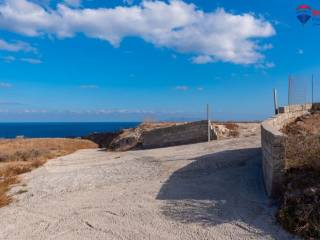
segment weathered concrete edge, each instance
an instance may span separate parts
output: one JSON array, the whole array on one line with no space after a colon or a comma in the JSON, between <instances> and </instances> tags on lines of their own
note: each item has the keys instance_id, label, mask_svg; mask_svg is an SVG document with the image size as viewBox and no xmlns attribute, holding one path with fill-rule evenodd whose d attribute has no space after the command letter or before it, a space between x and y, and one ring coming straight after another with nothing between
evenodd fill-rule
<instances>
[{"instance_id":1,"label":"weathered concrete edge","mask_svg":"<svg viewBox=\"0 0 320 240\"><path fill-rule=\"evenodd\" d=\"M303 105L294 105L289 107L287 106L280 109L279 114L262 122L261 127L261 134L262 156L262 165L264 181L267 194L272 198L276 198L281 196L283 191L283 184L285 168L285 147L286 135L279 131L283 128L283 127L293 121L298 117L303 115L309 112L313 108L318 108L320 104L305 104Z\"/></svg>"}]
</instances>

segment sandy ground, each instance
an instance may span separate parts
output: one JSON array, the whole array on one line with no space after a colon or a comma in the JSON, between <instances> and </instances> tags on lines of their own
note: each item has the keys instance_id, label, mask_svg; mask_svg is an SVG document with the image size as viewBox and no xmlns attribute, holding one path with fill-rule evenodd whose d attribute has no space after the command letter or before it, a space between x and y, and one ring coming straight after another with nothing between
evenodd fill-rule
<instances>
[{"instance_id":1,"label":"sandy ground","mask_svg":"<svg viewBox=\"0 0 320 240\"><path fill-rule=\"evenodd\" d=\"M186 240L205 239L293 239L274 222L275 207L265 194L262 181L260 139L257 128L252 133L237 139L233 139L152 150L136 151L121 153L111 153L98 150L82 150L70 155L49 161L46 165L30 173L24 175L22 185L15 187L12 191L17 201L7 207L0 209L0 239L124 239L133 240L150 239L154 240L161 239L165 240L176 239Z\"/></svg>"}]
</instances>

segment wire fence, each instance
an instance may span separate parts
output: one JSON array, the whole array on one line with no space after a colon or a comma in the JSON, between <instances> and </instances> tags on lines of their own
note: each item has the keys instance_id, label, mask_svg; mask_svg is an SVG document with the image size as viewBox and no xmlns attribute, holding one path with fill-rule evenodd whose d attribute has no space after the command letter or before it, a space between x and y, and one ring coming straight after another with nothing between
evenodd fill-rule
<instances>
[{"instance_id":1,"label":"wire fence","mask_svg":"<svg viewBox=\"0 0 320 240\"><path fill-rule=\"evenodd\" d=\"M288 81L288 105L290 105L302 104L320 102L320 75L312 75L308 77L289 76Z\"/></svg>"},{"instance_id":2,"label":"wire fence","mask_svg":"<svg viewBox=\"0 0 320 240\"><path fill-rule=\"evenodd\" d=\"M317 75L313 75L312 82L312 103L320 103L320 76L318 73Z\"/></svg>"},{"instance_id":3,"label":"wire fence","mask_svg":"<svg viewBox=\"0 0 320 240\"><path fill-rule=\"evenodd\" d=\"M308 78L301 77L289 76L288 81L288 105L304 104L308 102L308 82L309 84Z\"/></svg>"}]
</instances>

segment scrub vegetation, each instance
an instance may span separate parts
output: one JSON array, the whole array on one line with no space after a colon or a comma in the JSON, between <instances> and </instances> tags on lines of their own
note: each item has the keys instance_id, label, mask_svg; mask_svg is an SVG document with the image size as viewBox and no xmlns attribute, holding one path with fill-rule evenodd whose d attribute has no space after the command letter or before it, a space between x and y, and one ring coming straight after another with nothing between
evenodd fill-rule
<instances>
[{"instance_id":1,"label":"scrub vegetation","mask_svg":"<svg viewBox=\"0 0 320 240\"><path fill-rule=\"evenodd\" d=\"M320 239L320 113L316 112L299 118L293 123L288 125L283 131L287 134L286 151L286 174L284 194L281 207L278 213L278 219L284 228L290 232L301 236L306 239Z\"/></svg>"}]
</instances>

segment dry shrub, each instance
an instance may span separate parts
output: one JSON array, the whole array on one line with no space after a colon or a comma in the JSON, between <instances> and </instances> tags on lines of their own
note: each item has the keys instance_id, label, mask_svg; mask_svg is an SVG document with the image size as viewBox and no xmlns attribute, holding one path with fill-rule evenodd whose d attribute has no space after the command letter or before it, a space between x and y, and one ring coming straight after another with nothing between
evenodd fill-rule
<instances>
[{"instance_id":1,"label":"dry shrub","mask_svg":"<svg viewBox=\"0 0 320 240\"><path fill-rule=\"evenodd\" d=\"M286 165L286 169L297 168L312 168L320 171L320 135L302 135L296 134L298 135L288 135L285 146Z\"/></svg>"},{"instance_id":2,"label":"dry shrub","mask_svg":"<svg viewBox=\"0 0 320 240\"><path fill-rule=\"evenodd\" d=\"M18 175L28 172L44 164L47 160L72 153L80 149L97 148L96 144L88 140L76 139L15 139L13 140L0 140L0 207L7 205L12 201L11 197L7 195L7 191L9 190L11 185L18 183Z\"/></svg>"},{"instance_id":3,"label":"dry shrub","mask_svg":"<svg viewBox=\"0 0 320 240\"><path fill-rule=\"evenodd\" d=\"M239 127L236 123L228 122L223 124L225 125L224 126L230 131L229 134L230 137L239 137L240 133L239 131Z\"/></svg>"},{"instance_id":4,"label":"dry shrub","mask_svg":"<svg viewBox=\"0 0 320 240\"><path fill-rule=\"evenodd\" d=\"M0 208L8 204L12 201L12 198L5 193L10 189L11 184L12 185L18 183L18 179L15 175L14 177L8 177L1 180L0 181Z\"/></svg>"},{"instance_id":5,"label":"dry shrub","mask_svg":"<svg viewBox=\"0 0 320 240\"><path fill-rule=\"evenodd\" d=\"M285 194L283 198L282 205L277 215L277 219L285 229L294 234L296 234L306 239L320 239L320 172L310 169L292 169L286 172Z\"/></svg>"},{"instance_id":6,"label":"dry shrub","mask_svg":"<svg viewBox=\"0 0 320 240\"><path fill-rule=\"evenodd\" d=\"M239 126L235 123L229 122L225 123L224 124L224 125L227 129L232 130L238 130Z\"/></svg>"}]
</instances>

